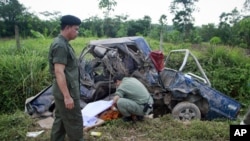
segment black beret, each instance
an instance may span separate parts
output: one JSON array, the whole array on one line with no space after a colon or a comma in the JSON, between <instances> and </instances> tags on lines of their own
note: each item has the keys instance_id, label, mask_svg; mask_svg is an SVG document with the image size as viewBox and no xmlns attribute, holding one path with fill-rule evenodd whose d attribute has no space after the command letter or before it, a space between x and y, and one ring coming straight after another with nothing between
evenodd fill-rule
<instances>
[{"instance_id":1,"label":"black beret","mask_svg":"<svg viewBox=\"0 0 250 141\"><path fill-rule=\"evenodd\" d=\"M79 18L72 15L64 15L66 16L62 16L61 21L61 25L80 25L81 24L81 20Z\"/></svg>"}]
</instances>

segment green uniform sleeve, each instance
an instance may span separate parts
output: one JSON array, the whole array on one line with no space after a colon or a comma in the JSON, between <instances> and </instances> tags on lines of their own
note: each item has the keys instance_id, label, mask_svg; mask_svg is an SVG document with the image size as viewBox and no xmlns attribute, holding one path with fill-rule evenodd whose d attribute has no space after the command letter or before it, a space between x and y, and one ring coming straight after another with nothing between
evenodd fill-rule
<instances>
[{"instance_id":1,"label":"green uniform sleeve","mask_svg":"<svg viewBox=\"0 0 250 141\"><path fill-rule=\"evenodd\" d=\"M67 57L68 53L65 46L59 44L55 44L53 48L53 53L52 51L53 59L53 63L56 64L54 63L65 64L66 66L67 62Z\"/></svg>"},{"instance_id":2,"label":"green uniform sleeve","mask_svg":"<svg viewBox=\"0 0 250 141\"><path fill-rule=\"evenodd\" d=\"M116 96L117 94L120 98L124 97L124 93L125 94L123 90L118 88L115 93Z\"/></svg>"}]
</instances>

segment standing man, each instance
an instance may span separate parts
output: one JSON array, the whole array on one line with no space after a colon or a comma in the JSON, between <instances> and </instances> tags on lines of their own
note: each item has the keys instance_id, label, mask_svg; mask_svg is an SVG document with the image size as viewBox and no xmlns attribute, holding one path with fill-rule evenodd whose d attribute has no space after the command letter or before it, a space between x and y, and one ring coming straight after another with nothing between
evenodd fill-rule
<instances>
[{"instance_id":1,"label":"standing man","mask_svg":"<svg viewBox=\"0 0 250 141\"><path fill-rule=\"evenodd\" d=\"M55 117L51 132L51 141L64 141L66 134L70 141L83 141L83 123L80 104L80 86L78 66L78 60L76 57L73 49L69 43L69 41L74 39L78 36L79 25L81 24L81 20L74 16L70 15L66 15L61 18L61 25L60 23L61 29L60 34L54 40L50 47L49 54L49 70L53 77L52 92L55 99Z\"/></svg>"},{"instance_id":2,"label":"standing man","mask_svg":"<svg viewBox=\"0 0 250 141\"><path fill-rule=\"evenodd\" d=\"M113 79L114 82L117 88L113 100L113 105L112 109L116 109L117 108L119 112L123 115L123 120L125 121L129 121L142 120L144 116L149 114L149 113L153 111L153 106L152 108L153 103L153 99L150 94L146 88L140 81L133 77L127 77L126 78L124 74L116 74Z\"/></svg>"}]
</instances>

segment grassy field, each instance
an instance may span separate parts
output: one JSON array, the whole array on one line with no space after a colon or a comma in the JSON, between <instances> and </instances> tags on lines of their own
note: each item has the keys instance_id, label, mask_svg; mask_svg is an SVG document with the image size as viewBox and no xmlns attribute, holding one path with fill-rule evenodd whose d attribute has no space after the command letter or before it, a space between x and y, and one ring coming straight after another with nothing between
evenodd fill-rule
<instances>
[{"instance_id":1,"label":"grassy field","mask_svg":"<svg viewBox=\"0 0 250 141\"><path fill-rule=\"evenodd\" d=\"M229 133L230 125L237 124L240 122L238 121L223 120L205 121L200 121L196 120L189 122L182 122L174 120L170 114L158 118L150 119L146 119L142 121L134 123L126 122L120 119L115 120L107 122L103 125L95 128L87 132L84 132L84 137L85 141L229 141L230 139ZM37 123L37 119L33 119L20 110L15 113L10 115L0 115L0 141L47 141L50 139L50 129L44 129L40 127ZM40 131L43 130L45 131L37 137L26 137L26 132L31 132ZM92 137L90 133L93 131L97 131L102 133L100 137L93 136Z\"/></svg>"},{"instance_id":2,"label":"grassy field","mask_svg":"<svg viewBox=\"0 0 250 141\"><path fill-rule=\"evenodd\" d=\"M0 116L0 141L48 141L50 137L50 129L42 129L37 123L37 119L33 119L23 112L24 99L36 94L38 90L42 90L43 86L47 86L48 82L42 82L50 80L47 76L48 71L46 67L41 72L40 65L36 62L40 61L43 66L43 60L47 65L47 55L49 46L52 39L27 39L25 40L21 40L21 45L24 53L15 55L15 40L10 40L0 41L1 59L7 69L5 70L10 74L8 78L3 73L1 76L2 82L5 77L4 83L0 83L1 84L10 84L3 88L4 92L1 94L0 102L5 109L14 109L14 113L5 114L1 113ZM230 141L229 134L230 125L239 124L241 116L246 112L241 112L238 119L234 121L224 119L209 121L200 121L182 122L173 120L171 115L165 115L161 117L152 119L147 119L142 122L138 122L134 124L125 122L119 119L108 122L101 126L93 129L88 132L84 132L84 139L87 141ZM82 50L89 41L96 38L78 38L70 43L74 48L77 55L79 56ZM181 48L187 48L191 46L188 44L184 44L177 46L171 44L165 43L166 48L164 48L165 52L172 49ZM35 138L26 137L26 133L29 132L39 131L44 130L42 134ZM156 50L160 47L158 41L147 39L148 43L153 47L152 50ZM26 92L26 94L22 93L13 93L13 96L6 96L8 90L11 94L13 88L18 88L17 91ZM99 137L90 136L90 131L97 131L103 134ZM7 100L13 101L13 105L19 102L21 106L19 107L12 106ZM22 60L33 60L24 67ZM26 51L33 54L26 57L24 52ZM24 70L17 73L14 69L18 69L20 68ZM248 99L243 95L243 98L247 103ZM17 80L11 80L12 77ZM15 63L13 66L13 59ZM27 83L29 82L36 82L34 83ZM16 78L14 75L18 75ZM13 84L14 82L19 84Z\"/></svg>"}]
</instances>

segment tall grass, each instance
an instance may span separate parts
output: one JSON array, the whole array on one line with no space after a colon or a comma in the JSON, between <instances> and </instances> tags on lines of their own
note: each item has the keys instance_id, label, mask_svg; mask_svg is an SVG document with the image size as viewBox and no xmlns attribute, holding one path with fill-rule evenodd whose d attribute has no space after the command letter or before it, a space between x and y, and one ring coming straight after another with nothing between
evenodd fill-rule
<instances>
[{"instance_id":1,"label":"tall grass","mask_svg":"<svg viewBox=\"0 0 250 141\"><path fill-rule=\"evenodd\" d=\"M0 111L5 113L8 112L13 112L17 109L23 109L24 105L26 99L36 94L46 87L51 84L51 77L48 70L48 53L50 44L53 39L26 39L21 41L21 49L16 49L14 40L7 40L1 41L0 48L1 52L0 53L1 60L0 58L0 91L2 92L0 97L0 101L2 105L0 108ZM77 55L79 55L84 46L89 40L83 38L79 38L79 39L72 41L72 46L75 46L75 50Z\"/></svg>"},{"instance_id":2,"label":"tall grass","mask_svg":"<svg viewBox=\"0 0 250 141\"><path fill-rule=\"evenodd\" d=\"M15 40L1 40L0 49L0 79L0 89L1 93L0 100L2 104L0 111L5 112L12 112L16 109L22 109L26 98L33 96L49 85L51 81L50 75L48 69L48 61L47 59L49 47L53 39L23 39L21 42L21 48L19 51L15 46ZM222 92L238 100L246 106L250 104L246 99L250 99L250 61L249 56L246 55L244 50L240 48L234 48L222 46L210 46L206 44L202 44L193 46L190 44L185 43L177 45L168 43L163 43L164 56L171 50L176 49L190 49L197 57L211 82L213 87ZM74 49L78 57L81 52L90 40L97 39L96 37L86 38L79 37L70 42ZM145 38L153 50L159 50L159 41L154 40L149 38ZM187 64L187 69L192 67L194 64Z\"/></svg>"},{"instance_id":3,"label":"tall grass","mask_svg":"<svg viewBox=\"0 0 250 141\"><path fill-rule=\"evenodd\" d=\"M243 106L248 104L249 106L250 102L245 100L250 98L250 70L249 72L250 66L250 60L249 55L245 54L246 50L239 48L235 48L223 46L217 46L215 47L211 46L213 47L208 47L207 51L203 53L205 55L204 56L200 58L202 62L203 65L207 71L207 73L211 81L213 87L230 96L242 102Z\"/></svg>"},{"instance_id":4,"label":"tall grass","mask_svg":"<svg viewBox=\"0 0 250 141\"><path fill-rule=\"evenodd\" d=\"M26 39L21 41L21 50L16 49L14 40L0 40L0 101L1 105L0 110L0 141L16 140L25 141L45 141L49 140L50 130L45 130L46 132L36 138L29 138L25 136L28 131L33 131L44 130L36 124L36 119L32 119L22 112L24 108L25 99L35 95L51 83L51 79L48 70L48 62L47 58L49 46L53 39ZM199 141L225 141L229 140L229 125L234 124L238 124L240 119L234 121L222 120L204 121L180 122L173 120L170 115L165 115L161 117L134 124L124 122L120 119L107 122L105 125L92 130L102 132L101 137L97 137L91 136L89 132L84 133L85 140L116 141L132 140L143 141L153 141L157 140L162 141L182 141L186 140ZM187 48L194 52L209 78L213 87L238 100L245 105L244 110L248 107L250 95L250 80L249 76L250 62L249 57L247 57L242 49L225 47L221 46L212 48L202 45L194 48L189 44L174 45L165 42L163 45L165 56L171 49L182 49ZM70 42L79 57L82 50L89 41L96 38L79 38ZM159 50L159 42L151 39L146 38L153 50ZM241 116L246 112L243 112L239 114Z\"/></svg>"},{"instance_id":5,"label":"tall grass","mask_svg":"<svg viewBox=\"0 0 250 141\"><path fill-rule=\"evenodd\" d=\"M26 133L31 126L32 128L32 119L30 118L22 112L21 111L17 111L11 115L5 114L1 114L0 119L0 140L3 141L8 141L12 140L12 141L16 140L20 140L20 141L25 139L26 137Z\"/></svg>"}]
</instances>

